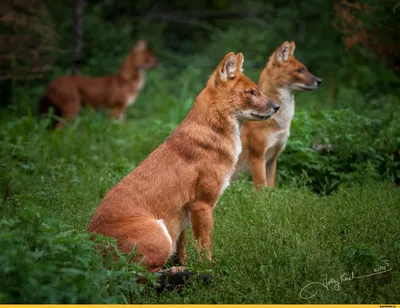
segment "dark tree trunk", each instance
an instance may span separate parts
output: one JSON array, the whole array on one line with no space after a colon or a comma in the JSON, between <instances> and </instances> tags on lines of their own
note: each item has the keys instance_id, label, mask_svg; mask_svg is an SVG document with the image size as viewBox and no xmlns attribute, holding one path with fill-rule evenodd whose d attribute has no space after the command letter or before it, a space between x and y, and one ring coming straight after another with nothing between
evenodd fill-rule
<instances>
[{"instance_id":1,"label":"dark tree trunk","mask_svg":"<svg viewBox=\"0 0 400 308\"><path fill-rule=\"evenodd\" d=\"M83 58L82 50L83 44L83 29L84 7L84 0L75 0L74 21L73 45L72 64L72 75L80 75L80 68Z\"/></svg>"}]
</instances>

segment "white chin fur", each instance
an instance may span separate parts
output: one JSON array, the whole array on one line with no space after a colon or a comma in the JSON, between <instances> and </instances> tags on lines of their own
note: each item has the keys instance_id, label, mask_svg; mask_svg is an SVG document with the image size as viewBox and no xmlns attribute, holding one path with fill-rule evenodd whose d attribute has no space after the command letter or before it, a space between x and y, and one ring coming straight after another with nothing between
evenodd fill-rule
<instances>
[{"instance_id":1,"label":"white chin fur","mask_svg":"<svg viewBox=\"0 0 400 308\"><path fill-rule=\"evenodd\" d=\"M265 120L272 116L272 114L271 113L263 114L250 110L244 110L246 111L242 111L237 115L238 120L244 121L249 120L257 121L258 120Z\"/></svg>"},{"instance_id":2,"label":"white chin fur","mask_svg":"<svg viewBox=\"0 0 400 308\"><path fill-rule=\"evenodd\" d=\"M317 88L318 86L317 82L314 82L314 84L310 86L302 83L296 83L291 85L290 90L295 91L299 91L312 90Z\"/></svg>"}]
</instances>

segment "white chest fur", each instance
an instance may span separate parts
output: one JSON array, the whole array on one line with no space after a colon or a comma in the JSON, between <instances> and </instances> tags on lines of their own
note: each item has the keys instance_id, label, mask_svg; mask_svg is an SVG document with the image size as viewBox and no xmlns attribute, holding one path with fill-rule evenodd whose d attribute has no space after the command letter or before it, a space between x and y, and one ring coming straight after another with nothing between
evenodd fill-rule
<instances>
[{"instance_id":1,"label":"white chest fur","mask_svg":"<svg viewBox=\"0 0 400 308\"><path fill-rule=\"evenodd\" d=\"M136 99L136 94L135 94L131 96L127 99L127 106L129 106L133 104Z\"/></svg>"},{"instance_id":2,"label":"white chest fur","mask_svg":"<svg viewBox=\"0 0 400 308\"><path fill-rule=\"evenodd\" d=\"M287 89L278 89L278 96L280 107L279 112L271 118L277 123L278 129L272 133L269 134L265 137L267 138L266 143L267 144L266 151L266 156L267 160L279 153L285 148L288 138L290 134L290 127L294 114L295 105L293 93Z\"/></svg>"},{"instance_id":3,"label":"white chest fur","mask_svg":"<svg viewBox=\"0 0 400 308\"><path fill-rule=\"evenodd\" d=\"M143 70L141 70L138 75L138 79L134 85L134 90L133 88L134 94L128 97L126 102L127 106L128 106L132 105L135 101L137 96L137 93L142 90L145 84L145 74ZM136 87L135 85L136 83Z\"/></svg>"},{"instance_id":4,"label":"white chest fur","mask_svg":"<svg viewBox=\"0 0 400 308\"><path fill-rule=\"evenodd\" d=\"M234 159L234 165L232 169L233 170L229 170L225 177L223 184L221 188L221 196L223 193L230 184L231 178L236 166L239 156L242 151L242 145L240 135L240 131L239 124L240 123L236 122L234 128L234 149L233 153Z\"/></svg>"},{"instance_id":5,"label":"white chest fur","mask_svg":"<svg viewBox=\"0 0 400 308\"><path fill-rule=\"evenodd\" d=\"M293 93L289 90L284 88L282 88L278 90L278 98L280 101L280 109L278 113L273 117L281 129L290 129L290 125L294 115L295 109L295 104L294 97Z\"/></svg>"},{"instance_id":6,"label":"white chest fur","mask_svg":"<svg viewBox=\"0 0 400 308\"><path fill-rule=\"evenodd\" d=\"M239 156L242 151L242 145L240 135L240 130L239 123L237 120L234 126L234 165L236 166Z\"/></svg>"},{"instance_id":7,"label":"white chest fur","mask_svg":"<svg viewBox=\"0 0 400 308\"><path fill-rule=\"evenodd\" d=\"M145 73L142 69L140 72L139 70L139 78L136 91L141 91L143 88L145 84Z\"/></svg>"}]
</instances>

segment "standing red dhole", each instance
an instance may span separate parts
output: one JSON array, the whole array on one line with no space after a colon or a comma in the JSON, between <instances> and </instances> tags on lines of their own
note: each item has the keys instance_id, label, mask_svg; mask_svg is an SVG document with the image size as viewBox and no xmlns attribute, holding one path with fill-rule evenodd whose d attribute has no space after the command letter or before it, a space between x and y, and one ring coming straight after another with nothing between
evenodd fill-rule
<instances>
[{"instance_id":1,"label":"standing red dhole","mask_svg":"<svg viewBox=\"0 0 400 308\"><path fill-rule=\"evenodd\" d=\"M103 77L71 76L65 76L58 78L50 83L47 87L43 96L42 96L39 108L40 113L47 113L50 107L54 107L56 114L65 120L67 120L77 117L81 104L86 104L90 105L96 109L103 108L109 108L113 110L109 117L115 117L123 121L125 108L134 103L139 91L143 88L145 82L144 71L149 68L154 67L158 61L147 48L147 43L143 40L139 40L130 52L121 68L115 75ZM58 122L55 127L61 128L64 123Z\"/></svg>"},{"instance_id":2,"label":"standing red dhole","mask_svg":"<svg viewBox=\"0 0 400 308\"><path fill-rule=\"evenodd\" d=\"M274 117L267 121L263 122L245 122L241 131L241 138L243 146L235 176L242 171L248 174L250 165L253 182L258 191L263 186L275 187L275 177L278 157L285 147L290 133L290 127L294 112L295 105L294 98L294 93L314 89L320 85L321 79L311 74L303 64L296 59L293 55L295 48L295 43L286 41L271 55L266 66L262 72L258 84L261 90L264 94L278 102L281 108Z\"/></svg>"},{"instance_id":3,"label":"standing red dhole","mask_svg":"<svg viewBox=\"0 0 400 308\"><path fill-rule=\"evenodd\" d=\"M177 251L177 261L182 265L186 258L186 226L190 221L199 254L204 250L208 259L211 259L212 234L213 226L212 212L219 198L228 186L241 150L240 132L239 127L243 120L266 120L280 108L259 90L256 84L242 74L243 55L231 53L227 54L209 79L205 88L198 96L189 114L173 133L134 170L109 191L92 218L88 230L115 238L120 252L129 253L136 243L136 251L144 257L143 265L153 272L160 270L164 265L169 257Z\"/></svg>"}]
</instances>

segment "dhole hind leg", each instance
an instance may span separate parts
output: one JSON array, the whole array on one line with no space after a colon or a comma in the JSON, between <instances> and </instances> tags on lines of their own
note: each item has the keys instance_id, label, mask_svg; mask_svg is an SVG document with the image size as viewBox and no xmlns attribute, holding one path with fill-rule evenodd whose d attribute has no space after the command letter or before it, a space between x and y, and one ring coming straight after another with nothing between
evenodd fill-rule
<instances>
[{"instance_id":1,"label":"dhole hind leg","mask_svg":"<svg viewBox=\"0 0 400 308\"><path fill-rule=\"evenodd\" d=\"M142 265L146 267L149 271L156 272L162 269L172 252L172 241L167 229L163 221L145 217L130 217L122 220L116 224L109 226L110 230L102 230L102 234L115 238L117 241L119 251L123 253L130 253L136 244L136 253L140 255L139 259L133 261L138 261L144 257Z\"/></svg>"},{"instance_id":2,"label":"dhole hind leg","mask_svg":"<svg viewBox=\"0 0 400 308\"><path fill-rule=\"evenodd\" d=\"M56 129L62 129L64 125L65 122L68 122L76 118L79 113L80 107L80 103L79 98L75 99L70 101L64 105L63 104L60 108L61 112L61 119L64 121L58 121L56 125Z\"/></svg>"},{"instance_id":3,"label":"dhole hind leg","mask_svg":"<svg viewBox=\"0 0 400 308\"><path fill-rule=\"evenodd\" d=\"M262 187L263 186L267 186L267 182L266 169L265 170L266 163L265 158L263 155L262 157L258 157L250 158L250 163L252 171L252 177L254 186L257 191L261 191Z\"/></svg>"}]
</instances>

